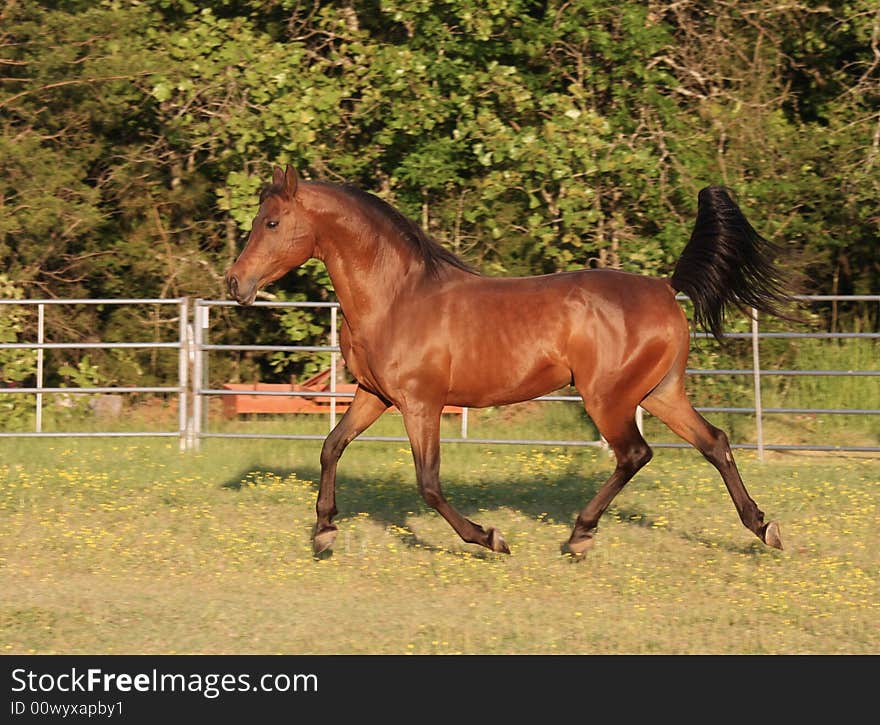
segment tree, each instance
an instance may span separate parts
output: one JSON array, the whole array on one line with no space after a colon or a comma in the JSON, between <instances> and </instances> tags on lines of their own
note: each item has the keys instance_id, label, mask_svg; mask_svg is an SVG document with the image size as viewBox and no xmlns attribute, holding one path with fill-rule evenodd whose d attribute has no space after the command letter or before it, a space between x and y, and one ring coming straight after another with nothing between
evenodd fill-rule
<instances>
[{"instance_id":1,"label":"tree","mask_svg":"<svg viewBox=\"0 0 880 725\"><path fill-rule=\"evenodd\" d=\"M30 296L223 296L223 271L237 254L273 164L293 163L307 178L352 182L385 198L488 274L528 274L591 266L613 266L653 274L669 274L691 230L699 188L721 182L733 188L757 227L786 248L785 264L804 270L808 292L867 292L876 290L880 271L876 249L880 187L880 14L870 0L842 0L827 4L738 0L617 3L606 0L447 0L443 2L258 0L57 2L10 0L0 12L0 264ZM115 334L155 340L178 323L170 316L93 309L49 319L50 329L72 336ZM333 289L318 265L281 279L268 293L288 299L330 299ZM239 340L284 340L277 319L246 327L226 309L229 334ZM300 362L241 359L232 375L297 374ZM135 363L107 357L98 361L112 377ZM308 338L317 320L307 313L295 323ZM164 364L156 358L145 367L158 376Z\"/></svg>"}]
</instances>

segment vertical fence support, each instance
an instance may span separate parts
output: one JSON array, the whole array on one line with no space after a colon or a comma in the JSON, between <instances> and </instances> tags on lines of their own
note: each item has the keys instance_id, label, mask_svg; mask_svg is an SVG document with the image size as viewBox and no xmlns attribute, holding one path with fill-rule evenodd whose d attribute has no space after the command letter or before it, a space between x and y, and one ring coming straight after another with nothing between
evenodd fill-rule
<instances>
[{"instance_id":1,"label":"vertical fence support","mask_svg":"<svg viewBox=\"0 0 880 725\"><path fill-rule=\"evenodd\" d=\"M189 425L187 399L189 392L188 377L189 355L188 342L189 308L187 298L182 298L178 307L179 319L179 343L178 374L179 379L178 410L179 445L181 451L185 451L189 446Z\"/></svg>"},{"instance_id":2,"label":"vertical fence support","mask_svg":"<svg viewBox=\"0 0 880 725\"><path fill-rule=\"evenodd\" d=\"M186 424L187 428L187 450L195 450L197 446L195 435L194 420L194 402L195 398L192 381L194 380L195 360L195 341L194 326L189 318L186 327L187 365L188 363L188 388L187 392L188 400L187 420Z\"/></svg>"},{"instance_id":3,"label":"vertical fence support","mask_svg":"<svg viewBox=\"0 0 880 725\"><path fill-rule=\"evenodd\" d=\"M335 349L331 352L330 365L330 390L331 394L330 401L330 428L331 432L335 428L337 415L335 394L337 391L337 366L338 354ZM331 317L330 344L334 349L338 346L337 319L338 308L335 306L330 308Z\"/></svg>"},{"instance_id":4,"label":"vertical fence support","mask_svg":"<svg viewBox=\"0 0 880 725\"><path fill-rule=\"evenodd\" d=\"M191 419L193 450L199 450L201 441L202 403L202 318L202 312L201 299L196 299L194 309L193 342L193 351L192 355L193 365L191 380L193 401Z\"/></svg>"},{"instance_id":5,"label":"vertical fence support","mask_svg":"<svg viewBox=\"0 0 880 725\"><path fill-rule=\"evenodd\" d=\"M461 437L465 440L468 436L468 408L463 406L461 416Z\"/></svg>"},{"instance_id":6,"label":"vertical fence support","mask_svg":"<svg viewBox=\"0 0 880 725\"><path fill-rule=\"evenodd\" d=\"M200 341L200 347L203 347L209 343L210 309L208 305L201 306ZM200 358L200 369L201 373L200 384L202 390L206 389L210 389L209 357L208 352L202 348ZM206 398L202 405L201 411L202 415L200 422L200 432L208 432L209 416L210 398Z\"/></svg>"},{"instance_id":7,"label":"vertical fence support","mask_svg":"<svg viewBox=\"0 0 880 725\"><path fill-rule=\"evenodd\" d=\"M752 307L752 341L753 363L754 392L756 423L756 439L758 460L763 462L764 458L763 424L762 415L763 417L761 386L759 343L758 311Z\"/></svg>"},{"instance_id":8,"label":"vertical fence support","mask_svg":"<svg viewBox=\"0 0 880 725\"><path fill-rule=\"evenodd\" d=\"M38 318L37 343L40 345L44 344L45 316L45 304L37 304ZM37 348L37 378L36 383L38 388L44 387L44 348ZM43 393L36 393L35 430L38 433L42 432Z\"/></svg>"}]
</instances>

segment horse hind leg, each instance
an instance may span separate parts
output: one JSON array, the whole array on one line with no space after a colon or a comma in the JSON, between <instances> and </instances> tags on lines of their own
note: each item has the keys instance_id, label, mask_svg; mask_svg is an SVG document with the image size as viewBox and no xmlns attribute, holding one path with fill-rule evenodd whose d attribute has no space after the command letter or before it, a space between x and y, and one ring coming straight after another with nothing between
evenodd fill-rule
<instances>
[{"instance_id":1,"label":"horse hind leg","mask_svg":"<svg viewBox=\"0 0 880 725\"><path fill-rule=\"evenodd\" d=\"M733 458L727 435L721 430L713 426L694 410L685 393L681 376L679 375L665 381L642 401L642 407L661 420L674 432L701 452L720 473L743 524L767 545L779 549L783 548L779 524L774 521L764 524L764 514L748 493Z\"/></svg>"},{"instance_id":2,"label":"horse hind leg","mask_svg":"<svg viewBox=\"0 0 880 725\"><path fill-rule=\"evenodd\" d=\"M568 552L578 556L582 555L593 545L593 538L600 518L615 497L635 474L651 460L653 454L637 427L635 420L636 407L632 405L615 410L588 410L595 423L613 451L617 460L616 467L611 476L582 510L579 514L570 537L566 545Z\"/></svg>"}]
</instances>

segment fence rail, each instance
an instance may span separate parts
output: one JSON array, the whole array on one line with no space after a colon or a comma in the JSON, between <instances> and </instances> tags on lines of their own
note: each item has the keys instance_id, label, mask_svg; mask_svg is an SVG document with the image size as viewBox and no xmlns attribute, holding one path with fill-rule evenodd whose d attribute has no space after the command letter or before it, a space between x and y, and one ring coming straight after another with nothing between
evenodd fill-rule
<instances>
[{"instance_id":1,"label":"fence rail","mask_svg":"<svg viewBox=\"0 0 880 725\"><path fill-rule=\"evenodd\" d=\"M212 432L208 430L208 399L214 396L237 395L304 397L321 397L329 400L329 425L332 429L337 420L336 401L354 394L335 390L340 350L338 343L338 304L333 302L255 302L251 308L325 308L329 313L328 345L301 345L216 344L210 342L211 309L237 306L233 301L178 298L125 299L0 299L0 315L4 305L31 306L37 309L37 341L0 343L0 350L33 350L38 354L34 386L2 388L0 394L34 395L36 413L34 431L0 431L0 437L177 437L181 450L196 449L202 439L217 438L243 439L250 438L301 440L321 440L323 435ZM752 340L752 368L703 369L687 368L688 376L751 376L755 386L751 406L697 406L699 412L755 415L756 443L733 443L733 447L757 451L760 459L766 450L796 450L858 452L880 452L880 446L769 443L764 441L763 420L765 415L844 415L877 416L880 409L856 408L763 407L761 378L765 376L816 376L868 378L880 376L880 370L790 369L763 369L760 362L761 339L879 339L880 332L796 332L760 331L756 313L749 332L730 333L725 338ZM177 396L178 425L177 430L151 431L44 431L42 425L43 395L108 394L146 393ZM45 350L87 350L91 349L169 349L178 351L178 379L168 386L135 386L45 387ZM178 334L175 340L144 342L119 341L77 342L45 342L45 308L50 305L173 305L178 307ZM329 391L228 390L211 387L208 375L211 356L235 352L265 352L330 353ZM507 445L602 446L602 440L584 440L481 438L469 436L467 408L462 411L460 436L441 439L447 443ZM880 295L817 295L796 297L799 301L880 303ZM580 402L580 396L554 394L534 398L542 402ZM408 440L398 436L362 436L359 440L388 442ZM686 447L685 443L651 443L656 447ZM695 339L711 337L705 333L692 333Z\"/></svg>"},{"instance_id":2,"label":"fence rail","mask_svg":"<svg viewBox=\"0 0 880 725\"><path fill-rule=\"evenodd\" d=\"M182 450L191 447L191 417L188 403L190 374L189 374L192 339L189 318L190 301L186 298L110 298L101 299L0 299L0 312L6 306L18 306L35 307L37 311L37 341L33 343L1 343L0 350L35 350L37 354L35 385L28 387L7 387L0 389L1 394L35 394L35 430L27 432L19 431L0 431L0 437L34 437L51 438L74 437L177 437ZM178 396L178 430L171 431L43 431L44 394L80 395L89 394L129 394L133 393L173 394ZM82 350L86 349L178 349L178 377L175 385L161 386L104 386L82 387L44 387L45 350ZM45 310L47 306L74 306L78 305L151 306L178 306L178 340L162 342L89 342L45 343Z\"/></svg>"}]
</instances>

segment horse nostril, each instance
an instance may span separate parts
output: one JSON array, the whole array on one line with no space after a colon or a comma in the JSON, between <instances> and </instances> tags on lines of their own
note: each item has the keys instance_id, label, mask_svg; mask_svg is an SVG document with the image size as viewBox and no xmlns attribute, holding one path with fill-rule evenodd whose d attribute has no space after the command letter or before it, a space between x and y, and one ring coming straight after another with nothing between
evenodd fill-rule
<instances>
[{"instance_id":1,"label":"horse nostril","mask_svg":"<svg viewBox=\"0 0 880 725\"><path fill-rule=\"evenodd\" d=\"M227 286L229 294L234 298L237 298L238 288L238 281L235 275L227 275Z\"/></svg>"}]
</instances>

